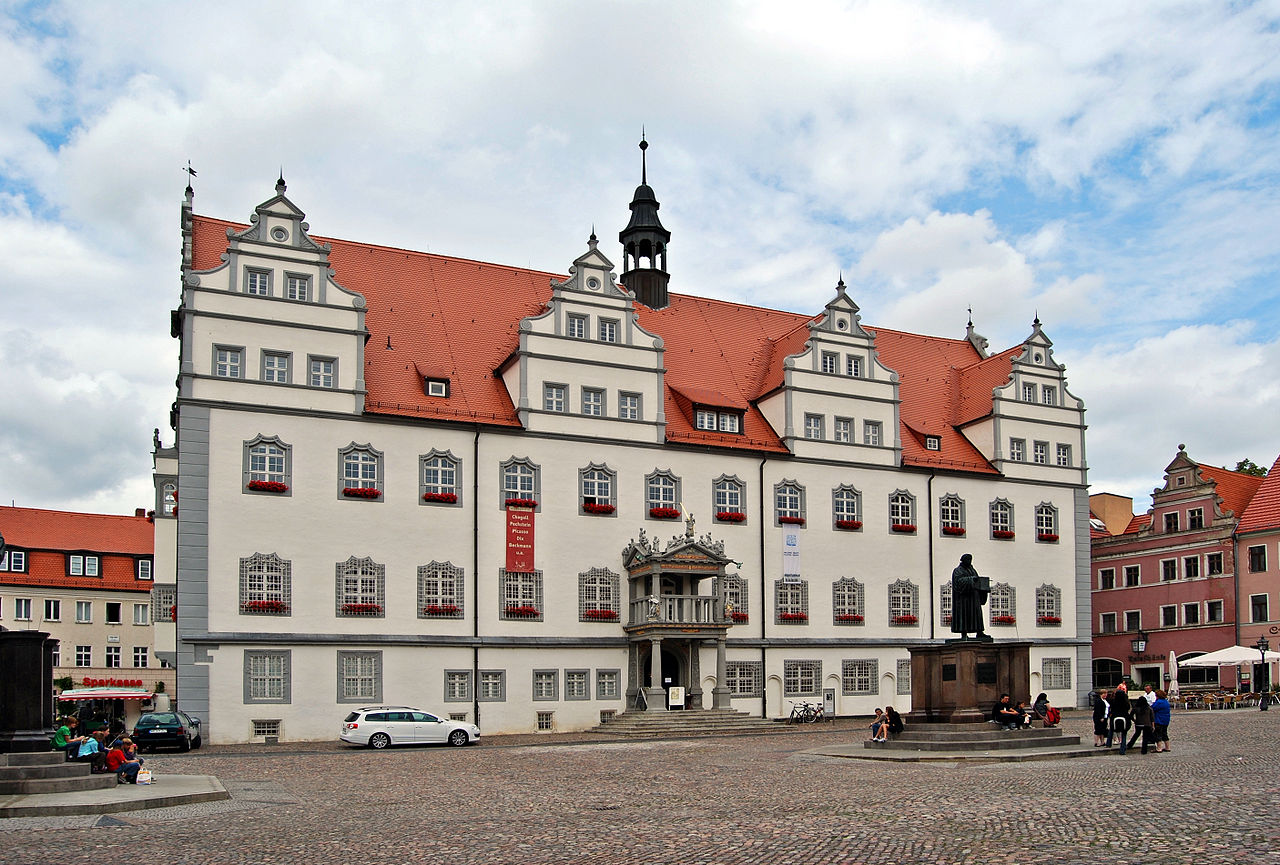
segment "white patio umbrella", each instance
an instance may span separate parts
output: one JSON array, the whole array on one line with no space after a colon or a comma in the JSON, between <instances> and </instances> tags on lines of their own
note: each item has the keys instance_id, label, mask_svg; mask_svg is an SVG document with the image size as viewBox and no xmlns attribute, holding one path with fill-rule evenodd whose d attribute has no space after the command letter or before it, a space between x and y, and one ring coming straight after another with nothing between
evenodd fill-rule
<instances>
[{"instance_id":1,"label":"white patio umbrella","mask_svg":"<svg viewBox=\"0 0 1280 865\"><path fill-rule=\"evenodd\" d=\"M1189 659L1178 661L1178 667L1201 667L1242 665L1256 663L1262 661L1263 657L1258 649L1244 646L1232 646ZM1274 651L1268 651L1265 655L1266 662L1280 661L1280 652Z\"/></svg>"},{"instance_id":2,"label":"white patio umbrella","mask_svg":"<svg viewBox=\"0 0 1280 865\"><path fill-rule=\"evenodd\" d=\"M1179 686L1177 674L1177 669L1178 663L1176 653L1170 650L1169 655L1169 667L1172 674L1168 686L1168 695L1172 697L1179 695Z\"/></svg>"}]
</instances>

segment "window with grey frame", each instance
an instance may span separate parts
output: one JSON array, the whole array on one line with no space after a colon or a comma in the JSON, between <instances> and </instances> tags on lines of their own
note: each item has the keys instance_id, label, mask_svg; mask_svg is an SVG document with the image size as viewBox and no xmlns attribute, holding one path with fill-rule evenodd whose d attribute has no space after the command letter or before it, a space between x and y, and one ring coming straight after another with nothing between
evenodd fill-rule
<instances>
[{"instance_id":1,"label":"window with grey frame","mask_svg":"<svg viewBox=\"0 0 1280 865\"><path fill-rule=\"evenodd\" d=\"M242 492L249 494L285 496L291 495L291 446L276 437L259 435L243 444Z\"/></svg>"},{"instance_id":2,"label":"window with grey frame","mask_svg":"<svg viewBox=\"0 0 1280 865\"><path fill-rule=\"evenodd\" d=\"M291 703L291 650L257 650L245 649L244 654L244 688L243 703L275 703L286 704Z\"/></svg>"},{"instance_id":3,"label":"window with grey frame","mask_svg":"<svg viewBox=\"0 0 1280 865\"><path fill-rule=\"evenodd\" d=\"M579 620L585 622L617 622L620 617L620 575L606 568L594 567L578 574Z\"/></svg>"},{"instance_id":4,"label":"window with grey frame","mask_svg":"<svg viewBox=\"0 0 1280 865\"><path fill-rule=\"evenodd\" d=\"M989 521L991 538L1002 540L1011 540L1015 537L1014 528L1014 509L1012 504L1003 498L998 498L989 504Z\"/></svg>"},{"instance_id":5,"label":"window with grey frame","mask_svg":"<svg viewBox=\"0 0 1280 865\"><path fill-rule=\"evenodd\" d=\"M803 625L808 623L809 586L807 581L788 578L775 581L775 623L783 625Z\"/></svg>"},{"instance_id":6,"label":"window with grey frame","mask_svg":"<svg viewBox=\"0 0 1280 865\"><path fill-rule=\"evenodd\" d=\"M649 517L655 519L676 519L679 515L680 490L681 482L679 477L668 471L656 470L645 477L645 508Z\"/></svg>"},{"instance_id":7,"label":"window with grey frame","mask_svg":"<svg viewBox=\"0 0 1280 865\"><path fill-rule=\"evenodd\" d=\"M271 274L269 270L254 268L246 268L244 294L259 296L271 296Z\"/></svg>"},{"instance_id":8,"label":"window with grey frame","mask_svg":"<svg viewBox=\"0 0 1280 865\"><path fill-rule=\"evenodd\" d=\"M543 621L543 575L539 569L532 572L509 572L504 569L499 570L499 619L509 621Z\"/></svg>"},{"instance_id":9,"label":"window with grey frame","mask_svg":"<svg viewBox=\"0 0 1280 865\"><path fill-rule=\"evenodd\" d=\"M834 489L832 493L832 510L834 527L841 530L850 531L856 531L862 529L862 495L855 487L843 485Z\"/></svg>"},{"instance_id":10,"label":"window with grey frame","mask_svg":"<svg viewBox=\"0 0 1280 865\"><path fill-rule=\"evenodd\" d=\"M499 479L499 509L506 508L506 502L513 500L538 502L540 495L540 467L527 459L513 457L500 464Z\"/></svg>"},{"instance_id":11,"label":"window with grey frame","mask_svg":"<svg viewBox=\"0 0 1280 865\"><path fill-rule=\"evenodd\" d=\"M290 384L292 380L292 354L287 352L263 350L262 357L261 380L270 383Z\"/></svg>"},{"instance_id":12,"label":"window with grey frame","mask_svg":"<svg viewBox=\"0 0 1280 865\"><path fill-rule=\"evenodd\" d=\"M291 611L291 563L275 554L256 553L239 561L239 607L241 615L289 616Z\"/></svg>"},{"instance_id":13,"label":"window with grey frame","mask_svg":"<svg viewBox=\"0 0 1280 865\"><path fill-rule=\"evenodd\" d=\"M296 274L286 274L285 281L285 295L286 299L303 302L311 301L310 278L304 275Z\"/></svg>"},{"instance_id":14,"label":"window with grey frame","mask_svg":"<svg viewBox=\"0 0 1280 865\"><path fill-rule=\"evenodd\" d=\"M620 700L622 695L621 684L621 669L597 669L595 678L596 684L596 700Z\"/></svg>"},{"instance_id":15,"label":"window with grey frame","mask_svg":"<svg viewBox=\"0 0 1280 865\"><path fill-rule=\"evenodd\" d=\"M894 626L916 626L919 622L919 616L918 587L909 580L898 579L889 585L888 592L889 625Z\"/></svg>"},{"instance_id":16,"label":"window with grey frame","mask_svg":"<svg viewBox=\"0 0 1280 865\"><path fill-rule=\"evenodd\" d=\"M874 659L842 659L841 680L842 694L846 696L865 695L879 694L878 683L879 676L878 667L878 661Z\"/></svg>"},{"instance_id":17,"label":"window with grey frame","mask_svg":"<svg viewBox=\"0 0 1280 865\"><path fill-rule=\"evenodd\" d=\"M809 413L804 414L804 438L812 440L821 440L825 439L825 416L820 414Z\"/></svg>"},{"instance_id":18,"label":"window with grey frame","mask_svg":"<svg viewBox=\"0 0 1280 865\"><path fill-rule=\"evenodd\" d=\"M589 679L590 671L586 669L565 669L564 674L564 700L569 701L582 701L590 699L590 692Z\"/></svg>"},{"instance_id":19,"label":"window with grey frame","mask_svg":"<svg viewBox=\"0 0 1280 865\"><path fill-rule=\"evenodd\" d=\"M906 533L912 533L916 532L915 515L915 497L905 490L896 490L889 496L889 507L890 529L895 532Z\"/></svg>"},{"instance_id":20,"label":"window with grey frame","mask_svg":"<svg viewBox=\"0 0 1280 865\"><path fill-rule=\"evenodd\" d=\"M939 612L941 625L949 627L952 621L953 607L953 590L950 580L946 580L941 584L940 591Z\"/></svg>"},{"instance_id":21,"label":"window with grey frame","mask_svg":"<svg viewBox=\"0 0 1280 865\"><path fill-rule=\"evenodd\" d=\"M749 621L749 588L747 580L738 574L724 576L722 583L727 617L736 623L741 624Z\"/></svg>"},{"instance_id":22,"label":"window with grey frame","mask_svg":"<svg viewBox=\"0 0 1280 865\"><path fill-rule=\"evenodd\" d=\"M450 451L433 450L419 457L419 499L421 504L436 506L462 506L461 498L462 484L460 462Z\"/></svg>"},{"instance_id":23,"label":"window with grey frame","mask_svg":"<svg viewBox=\"0 0 1280 865\"><path fill-rule=\"evenodd\" d=\"M990 622L991 626L1012 626L1016 624L1016 589L1007 583L995 583L991 585L989 600Z\"/></svg>"},{"instance_id":24,"label":"window with grey frame","mask_svg":"<svg viewBox=\"0 0 1280 865\"><path fill-rule=\"evenodd\" d=\"M176 622L176 585L154 585L151 592L151 619L152 623Z\"/></svg>"},{"instance_id":25,"label":"window with grey frame","mask_svg":"<svg viewBox=\"0 0 1280 865\"><path fill-rule=\"evenodd\" d=\"M332 389L336 388L338 381L337 374L338 358L318 356L308 356L308 385L313 388Z\"/></svg>"},{"instance_id":26,"label":"window with grey frame","mask_svg":"<svg viewBox=\"0 0 1280 865\"><path fill-rule=\"evenodd\" d=\"M417 584L418 618L429 619L461 619L464 614L464 569L449 562L434 562L419 566L417 570Z\"/></svg>"},{"instance_id":27,"label":"window with grey frame","mask_svg":"<svg viewBox=\"0 0 1280 865\"><path fill-rule=\"evenodd\" d=\"M360 444L352 443L338 451L339 462L338 497L353 500L379 501L384 491L383 478L383 453L373 448L368 443Z\"/></svg>"},{"instance_id":28,"label":"window with grey frame","mask_svg":"<svg viewBox=\"0 0 1280 865\"><path fill-rule=\"evenodd\" d=\"M1059 626L1062 622L1062 593L1059 588L1051 584L1042 584L1036 591L1036 607L1037 625L1044 626Z\"/></svg>"},{"instance_id":29,"label":"window with grey frame","mask_svg":"<svg viewBox=\"0 0 1280 865\"><path fill-rule=\"evenodd\" d=\"M775 524L805 525L805 492L804 487L792 480L785 480L774 487L775 513Z\"/></svg>"},{"instance_id":30,"label":"window with grey frame","mask_svg":"<svg viewBox=\"0 0 1280 865\"><path fill-rule=\"evenodd\" d=\"M911 666L911 659L898 659L896 662L896 695L910 695L912 691Z\"/></svg>"},{"instance_id":31,"label":"window with grey frame","mask_svg":"<svg viewBox=\"0 0 1280 865\"><path fill-rule=\"evenodd\" d=\"M822 664L820 660L808 659L804 660L783 660L783 675L784 697L820 697L822 678Z\"/></svg>"},{"instance_id":32,"label":"window with grey frame","mask_svg":"<svg viewBox=\"0 0 1280 865\"><path fill-rule=\"evenodd\" d=\"M506 670L480 670L477 691L477 700L483 702L501 702L506 700Z\"/></svg>"},{"instance_id":33,"label":"window with grey frame","mask_svg":"<svg viewBox=\"0 0 1280 865\"><path fill-rule=\"evenodd\" d=\"M532 677L532 700L537 701L554 701L559 699L559 670L533 670Z\"/></svg>"},{"instance_id":34,"label":"window with grey frame","mask_svg":"<svg viewBox=\"0 0 1280 865\"><path fill-rule=\"evenodd\" d=\"M471 694L472 677L471 670L444 670L444 702L468 702L472 699Z\"/></svg>"},{"instance_id":35,"label":"window with grey frame","mask_svg":"<svg viewBox=\"0 0 1280 865\"><path fill-rule=\"evenodd\" d=\"M759 661L726 661L726 680L725 684L729 691L731 697L758 698L763 696L763 663Z\"/></svg>"},{"instance_id":36,"label":"window with grey frame","mask_svg":"<svg viewBox=\"0 0 1280 865\"><path fill-rule=\"evenodd\" d=\"M713 503L716 520L723 522L745 522L746 511L745 504L746 486L738 477L722 476L713 481Z\"/></svg>"},{"instance_id":37,"label":"window with grey frame","mask_svg":"<svg viewBox=\"0 0 1280 865\"><path fill-rule=\"evenodd\" d=\"M1036 538L1038 542L1057 542L1059 538L1057 519L1057 509L1052 504L1042 503L1035 508Z\"/></svg>"},{"instance_id":38,"label":"window with grey frame","mask_svg":"<svg viewBox=\"0 0 1280 865\"><path fill-rule=\"evenodd\" d=\"M962 536L966 533L965 512L965 502L956 494L946 494L939 501L939 520L941 534L945 536Z\"/></svg>"},{"instance_id":39,"label":"window with grey frame","mask_svg":"<svg viewBox=\"0 0 1280 865\"><path fill-rule=\"evenodd\" d=\"M382 701L382 651L350 651L338 650L337 655L337 674L338 678L337 703L355 703L378 702Z\"/></svg>"},{"instance_id":40,"label":"window with grey frame","mask_svg":"<svg viewBox=\"0 0 1280 865\"><path fill-rule=\"evenodd\" d=\"M844 577L832 582L833 624L844 626L860 626L865 624L865 586L856 579L851 577Z\"/></svg>"},{"instance_id":41,"label":"window with grey frame","mask_svg":"<svg viewBox=\"0 0 1280 865\"><path fill-rule=\"evenodd\" d=\"M616 483L617 473L606 465L593 463L579 470L579 486L580 492L579 513L609 516L616 512Z\"/></svg>"},{"instance_id":42,"label":"window with grey frame","mask_svg":"<svg viewBox=\"0 0 1280 865\"><path fill-rule=\"evenodd\" d=\"M632 392L619 392L618 399L618 418L625 420L640 420L642 411L642 401L641 394Z\"/></svg>"},{"instance_id":43,"label":"window with grey frame","mask_svg":"<svg viewBox=\"0 0 1280 865\"><path fill-rule=\"evenodd\" d=\"M583 387L581 391L580 404L580 413L585 416L603 417L605 413L605 405L606 393L604 389L588 387Z\"/></svg>"},{"instance_id":44,"label":"window with grey frame","mask_svg":"<svg viewBox=\"0 0 1280 865\"><path fill-rule=\"evenodd\" d=\"M1071 666L1071 657L1063 658L1043 658L1042 663L1042 687L1046 690L1068 690L1072 687Z\"/></svg>"},{"instance_id":45,"label":"window with grey frame","mask_svg":"<svg viewBox=\"0 0 1280 865\"><path fill-rule=\"evenodd\" d=\"M216 345L213 350L213 376L222 378L241 379L245 376L243 365L244 347Z\"/></svg>"},{"instance_id":46,"label":"window with grey frame","mask_svg":"<svg viewBox=\"0 0 1280 865\"><path fill-rule=\"evenodd\" d=\"M335 597L336 615L340 617L368 617L383 618L385 611L385 566L374 562L370 557L358 558L353 556L335 566Z\"/></svg>"}]
</instances>

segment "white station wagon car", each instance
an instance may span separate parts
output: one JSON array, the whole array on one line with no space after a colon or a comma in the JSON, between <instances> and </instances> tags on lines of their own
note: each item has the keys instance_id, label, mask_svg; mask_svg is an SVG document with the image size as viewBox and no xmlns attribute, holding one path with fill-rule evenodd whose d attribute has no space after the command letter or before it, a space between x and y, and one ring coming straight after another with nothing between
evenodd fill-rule
<instances>
[{"instance_id":1,"label":"white station wagon car","mask_svg":"<svg viewBox=\"0 0 1280 865\"><path fill-rule=\"evenodd\" d=\"M384 749L390 745L432 743L462 746L479 741L480 731L476 725L447 719L412 707L402 706L371 706L354 710L344 719L340 740L349 744L366 745L375 749Z\"/></svg>"}]
</instances>

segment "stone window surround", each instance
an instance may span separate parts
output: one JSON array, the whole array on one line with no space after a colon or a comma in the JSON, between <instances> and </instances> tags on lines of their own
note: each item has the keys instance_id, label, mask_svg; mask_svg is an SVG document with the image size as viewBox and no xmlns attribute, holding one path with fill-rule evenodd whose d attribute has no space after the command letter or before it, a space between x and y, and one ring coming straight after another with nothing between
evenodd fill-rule
<instances>
[{"instance_id":1,"label":"stone window surround","mask_svg":"<svg viewBox=\"0 0 1280 865\"><path fill-rule=\"evenodd\" d=\"M541 477L540 466L529 459L513 455L499 464L498 479L498 510L506 510L505 502L511 498L531 499L539 503L534 509L535 513L541 511L540 481ZM506 484L508 471L512 471L512 477L529 478L530 489L508 489ZM516 475L514 471L517 466L528 471ZM522 483L516 486L524 487Z\"/></svg>"},{"instance_id":2,"label":"stone window surround","mask_svg":"<svg viewBox=\"0 0 1280 865\"><path fill-rule=\"evenodd\" d=\"M241 493L249 495L274 497L290 497L292 493L292 446L284 442L277 436L268 436L259 433L254 438L243 442L242 474ZM253 449L262 445L272 445L283 450L283 470L277 478L273 472L255 472L251 470ZM251 480L275 480L286 485L287 489L281 492L274 492L253 490L248 487ZM264 477L254 477L259 473Z\"/></svg>"},{"instance_id":3,"label":"stone window surround","mask_svg":"<svg viewBox=\"0 0 1280 865\"><path fill-rule=\"evenodd\" d=\"M598 463L592 462L578 470L578 511L579 515L589 513L584 507L587 498L586 491L586 486L589 481L595 484L598 493L600 483L608 483L608 496L592 495L594 503L614 507L613 511L607 514L590 514L594 516L601 516L616 517L618 477L618 473L605 463ZM604 478L589 479L587 475L592 473L603 474Z\"/></svg>"},{"instance_id":4,"label":"stone window surround","mask_svg":"<svg viewBox=\"0 0 1280 865\"><path fill-rule=\"evenodd\" d=\"M806 518L806 492L805 487L794 480L785 478L775 484L773 489L774 509L774 526L782 526L781 518L785 516L798 518L802 521L798 524L792 523L784 524L803 526ZM782 499L785 495L788 499L794 499L795 506L782 507Z\"/></svg>"},{"instance_id":5,"label":"stone window surround","mask_svg":"<svg viewBox=\"0 0 1280 865\"><path fill-rule=\"evenodd\" d=\"M340 500L360 502L381 502L385 495L385 482L384 478L385 464L384 454L367 442L362 444L352 441L337 452L337 484L336 497ZM344 495L343 491L355 482L363 486L366 478L346 478L346 456L359 452L373 458L374 466L373 487L383 494L373 498L366 498L357 496L349 497Z\"/></svg>"},{"instance_id":6,"label":"stone window surround","mask_svg":"<svg viewBox=\"0 0 1280 865\"><path fill-rule=\"evenodd\" d=\"M841 693L845 696L879 695L879 663L877 659L842 659L841 666Z\"/></svg>"},{"instance_id":7,"label":"stone window surround","mask_svg":"<svg viewBox=\"0 0 1280 865\"><path fill-rule=\"evenodd\" d=\"M244 360L246 347L242 345L219 344L215 343L212 348L210 375L214 377L241 380L245 379L245 373ZM226 363L229 373L234 362L236 375L219 375L218 352L227 352L228 356ZM236 355L233 361L232 354Z\"/></svg>"},{"instance_id":8,"label":"stone window surround","mask_svg":"<svg viewBox=\"0 0 1280 865\"><path fill-rule=\"evenodd\" d=\"M291 704L291 661L292 649L272 650L245 649L243 656L243 703L248 704L272 703L283 704ZM256 661L267 661L274 659L281 661L279 673L281 696L252 697L253 666ZM275 676L268 670L260 674L265 683Z\"/></svg>"},{"instance_id":9,"label":"stone window surround","mask_svg":"<svg viewBox=\"0 0 1280 865\"><path fill-rule=\"evenodd\" d=\"M463 478L462 461L449 450L442 451L434 448L427 453L419 455L418 466L419 487L418 502L421 506L463 508ZM453 475L453 485L446 489L444 484L428 485L426 479L427 463L431 461L449 461ZM457 499L453 502L427 501L422 497L429 492L453 494ZM435 471L442 471L444 467L436 467Z\"/></svg>"},{"instance_id":10,"label":"stone window surround","mask_svg":"<svg viewBox=\"0 0 1280 865\"><path fill-rule=\"evenodd\" d=\"M476 691L476 700L480 702L506 702L506 670L479 670L479 685ZM494 696L488 693L488 685L495 681L498 686L498 695Z\"/></svg>"},{"instance_id":11,"label":"stone window surround","mask_svg":"<svg viewBox=\"0 0 1280 865\"><path fill-rule=\"evenodd\" d=\"M336 702L340 704L360 703L365 704L383 702L383 667L382 652L378 650L339 650L336 655L337 667L337 679ZM347 661L373 660L372 683L373 695L361 694L349 697L345 693L349 677L346 668ZM363 679L365 675L357 670L356 679Z\"/></svg>"}]
</instances>

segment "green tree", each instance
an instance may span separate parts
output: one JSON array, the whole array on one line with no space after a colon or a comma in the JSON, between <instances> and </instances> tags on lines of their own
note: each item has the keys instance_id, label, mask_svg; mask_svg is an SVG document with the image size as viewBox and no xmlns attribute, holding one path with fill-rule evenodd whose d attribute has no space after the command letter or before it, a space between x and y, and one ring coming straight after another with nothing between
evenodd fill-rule
<instances>
[{"instance_id":1,"label":"green tree","mask_svg":"<svg viewBox=\"0 0 1280 865\"><path fill-rule=\"evenodd\" d=\"M1246 474L1258 477L1265 477L1267 474L1267 469L1254 463L1251 459L1245 458L1236 463L1235 471Z\"/></svg>"}]
</instances>

